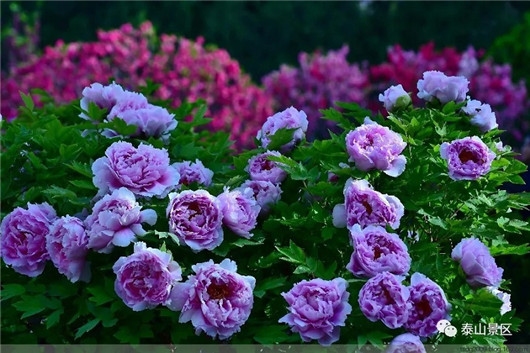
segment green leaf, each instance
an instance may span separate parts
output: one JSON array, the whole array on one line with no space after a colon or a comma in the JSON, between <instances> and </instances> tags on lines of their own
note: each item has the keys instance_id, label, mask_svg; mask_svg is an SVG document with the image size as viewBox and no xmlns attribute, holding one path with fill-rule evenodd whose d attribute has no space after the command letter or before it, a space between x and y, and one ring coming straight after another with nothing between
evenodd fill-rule
<instances>
[{"instance_id":1,"label":"green leaf","mask_svg":"<svg viewBox=\"0 0 530 353\"><path fill-rule=\"evenodd\" d=\"M287 333L288 327L284 325L273 325L267 324L259 327L254 335L254 340L261 344L278 344L286 341L289 339L289 335Z\"/></svg>"},{"instance_id":2,"label":"green leaf","mask_svg":"<svg viewBox=\"0 0 530 353\"><path fill-rule=\"evenodd\" d=\"M63 314L64 310L65 309L61 308L57 310L56 310L47 316L46 321L46 328L49 329L59 323L61 315Z\"/></svg>"},{"instance_id":3,"label":"green leaf","mask_svg":"<svg viewBox=\"0 0 530 353\"><path fill-rule=\"evenodd\" d=\"M19 92L24 103L27 108L32 112L35 106L33 99L30 94L25 94L21 91L19 91Z\"/></svg>"},{"instance_id":4,"label":"green leaf","mask_svg":"<svg viewBox=\"0 0 530 353\"><path fill-rule=\"evenodd\" d=\"M82 175L83 175L91 179L92 179L93 175L91 168L91 166L85 163L77 162L78 161L74 161L69 164L66 164L66 166Z\"/></svg>"},{"instance_id":5,"label":"green leaf","mask_svg":"<svg viewBox=\"0 0 530 353\"><path fill-rule=\"evenodd\" d=\"M293 274L300 274L307 273L311 273L311 269L308 266L304 265L300 265L296 267L296 268L293 272Z\"/></svg>"},{"instance_id":6,"label":"green leaf","mask_svg":"<svg viewBox=\"0 0 530 353\"><path fill-rule=\"evenodd\" d=\"M77 194L74 192L70 190L60 187L54 185L49 188L42 191L43 194L48 196L54 199L60 198L73 199L77 198Z\"/></svg>"},{"instance_id":7,"label":"green leaf","mask_svg":"<svg viewBox=\"0 0 530 353\"><path fill-rule=\"evenodd\" d=\"M118 117L116 117L107 123L103 124L102 123L102 127L110 129L123 136L129 136L133 134L138 130L137 126L132 124L128 124L122 119Z\"/></svg>"},{"instance_id":8,"label":"green leaf","mask_svg":"<svg viewBox=\"0 0 530 353\"><path fill-rule=\"evenodd\" d=\"M502 301L486 289L481 288L473 295L471 300L467 300L464 302L465 310L470 311L478 315L485 316L495 316L500 314L500 309L502 305Z\"/></svg>"},{"instance_id":9,"label":"green leaf","mask_svg":"<svg viewBox=\"0 0 530 353\"><path fill-rule=\"evenodd\" d=\"M39 313L46 309L45 302L46 304L46 298L42 295L28 296L30 295L22 295L20 300L12 305L14 308L23 313L21 319L29 317Z\"/></svg>"},{"instance_id":10,"label":"green leaf","mask_svg":"<svg viewBox=\"0 0 530 353\"><path fill-rule=\"evenodd\" d=\"M290 241L290 245L289 248L282 248L276 247L276 249L285 257L281 257L280 259L297 264L305 264L306 260L306 256L303 250L294 243L295 242Z\"/></svg>"},{"instance_id":11,"label":"green leaf","mask_svg":"<svg viewBox=\"0 0 530 353\"><path fill-rule=\"evenodd\" d=\"M503 255L525 255L529 253L530 253L530 249L529 244L516 245L512 245L506 244L507 245L502 245L494 246L490 247L490 252L492 256Z\"/></svg>"},{"instance_id":12,"label":"green leaf","mask_svg":"<svg viewBox=\"0 0 530 353\"><path fill-rule=\"evenodd\" d=\"M266 147L270 150L278 150L284 145L290 142L293 138L293 133L298 129L296 128L292 128L288 129L284 128L285 129L280 129L273 134L275 135L270 135L269 138L270 138L270 142L268 146Z\"/></svg>"},{"instance_id":13,"label":"green leaf","mask_svg":"<svg viewBox=\"0 0 530 353\"><path fill-rule=\"evenodd\" d=\"M93 319L82 326L77 330L74 339L76 340L82 336L86 333L94 328L100 321L100 319Z\"/></svg>"},{"instance_id":14,"label":"green leaf","mask_svg":"<svg viewBox=\"0 0 530 353\"><path fill-rule=\"evenodd\" d=\"M177 236L174 234L170 232L153 231L152 233L153 233L160 239L166 239L168 238L178 245L180 245L180 242Z\"/></svg>"},{"instance_id":15,"label":"green leaf","mask_svg":"<svg viewBox=\"0 0 530 353\"><path fill-rule=\"evenodd\" d=\"M26 292L25 287L19 284L2 284L2 288L0 294L1 299L2 301L7 300L13 297L19 296L25 293Z\"/></svg>"},{"instance_id":16,"label":"green leaf","mask_svg":"<svg viewBox=\"0 0 530 353\"><path fill-rule=\"evenodd\" d=\"M284 286L286 283L287 277L280 277L276 278L272 278L266 279L258 283L255 290L254 295L260 298L264 295L266 291L280 287Z\"/></svg>"},{"instance_id":17,"label":"green leaf","mask_svg":"<svg viewBox=\"0 0 530 353\"><path fill-rule=\"evenodd\" d=\"M69 183L81 189L92 190L96 190L96 188L92 182L93 181L83 180L70 180Z\"/></svg>"},{"instance_id":18,"label":"green leaf","mask_svg":"<svg viewBox=\"0 0 530 353\"><path fill-rule=\"evenodd\" d=\"M383 345L383 340L385 340L389 339L393 337L392 335L386 332L376 331L369 331L366 335L366 337L367 341L377 347L382 347Z\"/></svg>"},{"instance_id":19,"label":"green leaf","mask_svg":"<svg viewBox=\"0 0 530 353\"><path fill-rule=\"evenodd\" d=\"M88 287L87 290L92 295L89 299L89 301L93 302L98 306L102 305L111 301L115 299L115 297L107 292L105 288L101 287Z\"/></svg>"}]
</instances>

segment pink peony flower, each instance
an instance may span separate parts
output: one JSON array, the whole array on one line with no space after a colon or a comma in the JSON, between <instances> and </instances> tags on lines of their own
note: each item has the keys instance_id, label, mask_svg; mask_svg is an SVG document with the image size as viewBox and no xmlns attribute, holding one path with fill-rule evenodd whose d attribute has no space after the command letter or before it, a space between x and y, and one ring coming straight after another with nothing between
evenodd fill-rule
<instances>
[{"instance_id":1,"label":"pink peony flower","mask_svg":"<svg viewBox=\"0 0 530 353\"><path fill-rule=\"evenodd\" d=\"M180 176L176 169L169 165L169 157L166 149L158 149L151 146L142 144L137 148L127 142L120 141L112 144L105 152L105 156L98 159L92 164L93 179L94 185L98 187L100 195L111 192L121 187L126 187L135 194L140 196L149 197L155 196L159 198L164 198L172 190L177 186Z\"/></svg>"},{"instance_id":2,"label":"pink peony flower","mask_svg":"<svg viewBox=\"0 0 530 353\"><path fill-rule=\"evenodd\" d=\"M137 236L141 236L145 234L142 223L146 223L153 226L156 223L157 215L155 211L151 209L142 210L133 193L123 187L116 190L110 195L106 195L94 205L92 213L85 221L88 237L88 248L104 253L110 253L114 246L125 247L136 240Z\"/></svg>"},{"instance_id":3,"label":"pink peony flower","mask_svg":"<svg viewBox=\"0 0 530 353\"><path fill-rule=\"evenodd\" d=\"M73 284L79 280L89 282L91 276L89 264L84 260L88 251L88 238L83 221L75 217L66 216L58 219L53 223L46 237L46 248L52 261L60 273L64 274Z\"/></svg>"},{"instance_id":4,"label":"pink peony flower","mask_svg":"<svg viewBox=\"0 0 530 353\"><path fill-rule=\"evenodd\" d=\"M18 207L6 216L2 221L0 228L1 237L0 242L1 247L0 252L5 264L12 267L15 271L30 277L35 277L41 274L44 270L46 262L50 258L46 248L46 237L49 232L49 228L56 218L56 212L48 203L36 204L27 203L27 209Z\"/></svg>"}]
</instances>

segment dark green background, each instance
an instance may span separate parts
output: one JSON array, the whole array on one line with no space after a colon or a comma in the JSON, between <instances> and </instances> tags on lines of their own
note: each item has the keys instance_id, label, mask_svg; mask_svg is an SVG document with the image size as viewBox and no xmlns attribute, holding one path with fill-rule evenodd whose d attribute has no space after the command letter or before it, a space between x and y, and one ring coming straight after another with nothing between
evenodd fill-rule
<instances>
[{"instance_id":1,"label":"dark green background","mask_svg":"<svg viewBox=\"0 0 530 353\"><path fill-rule=\"evenodd\" d=\"M486 49L492 45L496 37L507 32L516 24L522 21L524 11L530 10L530 2L293 2L239 2L115 1L105 2L85 1L35 2L18 2L21 9L26 12L39 11L42 25L42 45L52 44L58 39L68 41L95 40L97 28L110 29L127 22L137 25L145 20L151 20L159 33L175 33L191 38L203 35L207 41L227 50L257 82L265 74L279 67L281 63L295 64L299 51L312 51L317 48L334 49L346 42L350 47L349 59L353 61L368 60L375 64L385 59L387 46L398 43L408 49L416 49L419 45L434 40L438 48L445 46L455 46L459 49L465 49L469 44ZM10 27L11 17L9 7L10 1L2 2L3 29Z\"/></svg>"}]
</instances>

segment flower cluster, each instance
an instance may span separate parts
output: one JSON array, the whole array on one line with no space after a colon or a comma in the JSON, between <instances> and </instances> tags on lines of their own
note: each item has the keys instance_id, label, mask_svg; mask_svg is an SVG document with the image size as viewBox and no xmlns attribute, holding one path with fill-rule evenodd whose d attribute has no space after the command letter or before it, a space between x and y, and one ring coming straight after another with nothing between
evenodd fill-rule
<instances>
[{"instance_id":1,"label":"flower cluster","mask_svg":"<svg viewBox=\"0 0 530 353\"><path fill-rule=\"evenodd\" d=\"M144 22L137 30L128 23L115 30L98 32L98 41L65 43L59 40L54 46L46 47L42 56L33 54L28 61L20 63L7 74L2 73L1 96L2 100L1 113L9 121L17 115L17 107L22 103L19 91L27 92L31 89L38 88L45 90L59 103L65 103L78 98L84 88L94 82L107 83L111 77L128 89L135 89L151 80L160 86L154 94L156 98L171 99L173 106L177 107L184 101L206 100L208 107L207 116L213 118L211 126L214 130L229 129L240 146L248 146L260 125L272 111L271 99L259 88L251 83L249 76L243 73L238 63L223 49L207 50L201 37L195 41L164 34L157 37L150 22ZM163 120L167 115L161 108L145 107L118 117L145 123L145 130L157 130L148 123L154 116ZM154 48L154 42L160 43Z\"/></svg>"},{"instance_id":2,"label":"flower cluster","mask_svg":"<svg viewBox=\"0 0 530 353\"><path fill-rule=\"evenodd\" d=\"M422 274L416 273L411 276L411 286L405 287L402 283L403 278L387 272L381 272L376 276L369 279L360 291L358 301L362 312L368 319L374 322L380 320L388 327L393 329L403 327L412 333L421 337L429 337L438 332L436 325L440 320L449 318L449 313L451 306L446 299L443 290L434 282Z\"/></svg>"}]
</instances>

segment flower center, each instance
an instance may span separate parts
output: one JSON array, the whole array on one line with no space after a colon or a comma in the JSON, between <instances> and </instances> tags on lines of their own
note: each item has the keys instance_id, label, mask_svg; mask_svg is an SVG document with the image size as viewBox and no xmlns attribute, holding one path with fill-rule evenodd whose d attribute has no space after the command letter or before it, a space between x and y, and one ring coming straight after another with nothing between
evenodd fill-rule
<instances>
[{"instance_id":1,"label":"flower center","mask_svg":"<svg viewBox=\"0 0 530 353\"><path fill-rule=\"evenodd\" d=\"M265 161L262 168L264 170L269 170L273 169L274 165L273 167L273 162L268 160L265 160Z\"/></svg>"},{"instance_id":2,"label":"flower center","mask_svg":"<svg viewBox=\"0 0 530 353\"><path fill-rule=\"evenodd\" d=\"M200 213L200 207L197 201L193 201L188 207L190 210L195 211L195 213Z\"/></svg>"},{"instance_id":3,"label":"flower center","mask_svg":"<svg viewBox=\"0 0 530 353\"><path fill-rule=\"evenodd\" d=\"M432 313L432 309L430 304L428 300L426 298L422 298L422 300L417 303L416 306L417 309L420 314L420 316L426 317Z\"/></svg>"},{"instance_id":4,"label":"flower center","mask_svg":"<svg viewBox=\"0 0 530 353\"><path fill-rule=\"evenodd\" d=\"M227 297L230 293L230 291L227 284L217 284L213 283L208 286L207 291L207 292L211 299L223 299Z\"/></svg>"},{"instance_id":5,"label":"flower center","mask_svg":"<svg viewBox=\"0 0 530 353\"><path fill-rule=\"evenodd\" d=\"M364 199L361 203L366 210L367 213L370 214L372 213L372 208L370 204L365 200Z\"/></svg>"},{"instance_id":6,"label":"flower center","mask_svg":"<svg viewBox=\"0 0 530 353\"><path fill-rule=\"evenodd\" d=\"M475 155L475 154L468 150L464 150L459 153L459 158L462 163L465 163L469 161L473 161L473 162L477 163L478 161Z\"/></svg>"},{"instance_id":7,"label":"flower center","mask_svg":"<svg viewBox=\"0 0 530 353\"><path fill-rule=\"evenodd\" d=\"M385 305L391 305L395 303L395 301L391 294L388 290L387 288L383 288L382 291L383 292L382 295L385 300Z\"/></svg>"},{"instance_id":8,"label":"flower center","mask_svg":"<svg viewBox=\"0 0 530 353\"><path fill-rule=\"evenodd\" d=\"M383 252L379 246L376 246L374 249L374 259L376 259L380 258L383 253Z\"/></svg>"}]
</instances>

